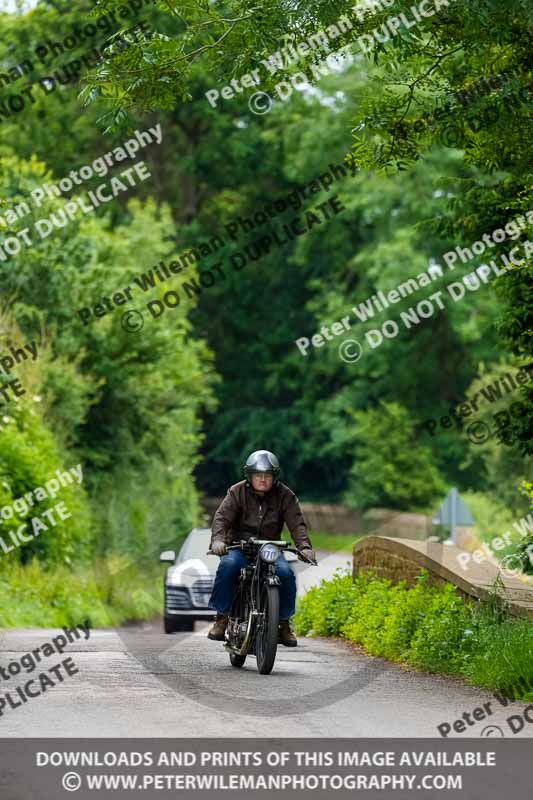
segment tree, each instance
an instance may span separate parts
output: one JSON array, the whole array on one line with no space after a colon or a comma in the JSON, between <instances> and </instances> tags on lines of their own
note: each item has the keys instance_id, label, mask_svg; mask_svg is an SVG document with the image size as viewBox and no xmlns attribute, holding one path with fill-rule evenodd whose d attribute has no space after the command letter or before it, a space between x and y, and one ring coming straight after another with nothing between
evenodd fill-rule
<instances>
[{"instance_id":1,"label":"tree","mask_svg":"<svg viewBox=\"0 0 533 800\"><path fill-rule=\"evenodd\" d=\"M30 211L11 225L10 240L25 227L31 231L34 242L1 264L3 295L26 340L48 343L49 355L33 394L43 399L44 420L53 430L57 447L76 454L86 467L86 488L95 499L94 514L100 549L120 549L138 555L155 549L159 543L189 530L198 518L198 499L193 477L201 439L200 410L213 407L212 387L215 381L210 352L203 340L191 337L190 309L194 306L194 297L154 320L147 309L147 302L162 298L169 289L181 292L182 275L145 293L135 281L141 265L156 263L173 255L173 226L168 209L133 200L128 204L123 224L111 225L108 216L80 215L40 240L35 227L38 220L57 218L66 198L45 198L39 207L29 203ZM12 157L1 159L1 192L9 208L30 197L34 187L56 181L41 162L26 162ZM125 327L122 307L82 322L79 309L89 309L128 286L134 287L133 303L126 307L143 315L144 327L136 332Z\"/></svg>"},{"instance_id":2,"label":"tree","mask_svg":"<svg viewBox=\"0 0 533 800\"><path fill-rule=\"evenodd\" d=\"M528 142L531 138L529 37L527 0L512 0L504 5L493 0L478 0L469 4L439 2L432 14L413 23L410 0L400 0L391 8L354 9L348 1L331 4L308 4L296 12L273 2L261 7L229 1L217 10L195 1L179 11L176 4L159 5L161 15L174 17L180 27L172 37L155 35L127 55L128 61L105 64L91 81L95 96L105 96L117 115L123 107L169 107L178 96L184 101L192 99L192 87L198 62L208 65L210 74L222 84L255 68L261 69L261 89L270 90L297 69L304 71L324 58L324 48L311 48L292 66L286 63L278 70L267 70L260 61L284 44L301 42L312 33L334 23L344 13L351 23L335 41L335 47L351 42L364 53L368 70L367 85L347 94L355 115L353 153L361 167L401 170L427 153L436 144L461 144L464 164L478 167L477 175L465 175L447 213L440 212L434 221L435 232L465 246L527 211L531 205L531 165ZM499 282L497 290L506 303L500 330L504 343L513 353L531 356L531 256ZM513 430L514 441L523 453L532 453L533 409ZM530 408L533 390L529 384L522 390ZM405 22L392 28L391 16L398 22L403 12ZM120 0L106 0L105 9L117 6ZM527 237L527 229L521 237L521 244ZM497 245L494 254L505 248Z\"/></svg>"},{"instance_id":3,"label":"tree","mask_svg":"<svg viewBox=\"0 0 533 800\"><path fill-rule=\"evenodd\" d=\"M355 453L349 477L349 486L345 496L346 501L358 508L384 507L393 509L426 511L446 490L446 486L438 472L429 448L418 443L413 424L407 411L397 403L381 403L375 410L353 412L355 427Z\"/></svg>"}]
</instances>

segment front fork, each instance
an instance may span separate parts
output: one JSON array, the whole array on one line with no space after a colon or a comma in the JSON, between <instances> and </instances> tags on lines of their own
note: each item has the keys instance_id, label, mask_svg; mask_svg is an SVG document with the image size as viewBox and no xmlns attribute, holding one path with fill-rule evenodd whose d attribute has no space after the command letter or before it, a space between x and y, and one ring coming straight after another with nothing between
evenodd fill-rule
<instances>
[{"instance_id":1,"label":"front fork","mask_svg":"<svg viewBox=\"0 0 533 800\"><path fill-rule=\"evenodd\" d=\"M263 585L281 587L281 581L276 572L275 564L268 564L265 571L262 576L258 576L258 579L256 583L256 606L259 610L261 606L261 598L260 596ZM261 634L264 627L264 610L259 611L258 609L257 614L256 634Z\"/></svg>"}]
</instances>

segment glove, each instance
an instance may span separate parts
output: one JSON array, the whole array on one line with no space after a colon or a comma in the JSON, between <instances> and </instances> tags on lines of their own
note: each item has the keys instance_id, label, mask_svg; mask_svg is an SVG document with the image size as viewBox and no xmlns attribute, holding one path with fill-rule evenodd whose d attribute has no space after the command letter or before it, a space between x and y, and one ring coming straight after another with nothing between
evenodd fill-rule
<instances>
[{"instance_id":1,"label":"glove","mask_svg":"<svg viewBox=\"0 0 533 800\"><path fill-rule=\"evenodd\" d=\"M315 551L311 549L307 548L304 549L300 551L301 555L305 561L311 561L315 562L316 558Z\"/></svg>"},{"instance_id":2,"label":"glove","mask_svg":"<svg viewBox=\"0 0 533 800\"><path fill-rule=\"evenodd\" d=\"M219 540L212 543L211 548L212 552L216 555L221 556L225 555L227 552L227 548L225 543Z\"/></svg>"}]
</instances>

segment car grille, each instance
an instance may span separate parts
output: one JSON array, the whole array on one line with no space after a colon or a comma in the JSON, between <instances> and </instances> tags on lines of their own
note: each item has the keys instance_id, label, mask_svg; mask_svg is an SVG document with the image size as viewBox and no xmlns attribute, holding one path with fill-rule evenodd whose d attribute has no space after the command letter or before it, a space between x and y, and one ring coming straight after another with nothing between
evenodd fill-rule
<instances>
[{"instance_id":1,"label":"car grille","mask_svg":"<svg viewBox=\"0 0 533 800\"><path fill-rule=\"evenodd\" d=\"M214 585L214 578L212 577L198 579L192 586L192 596L194 605L208 608L210 596Z\"/></svg>"},{"instance_id":2,"label":"car grille","mask_svg":"<svg viewBox=\"0 0 533 800\"><path fill-rule=\"evenodd\" d=\"M191 609L191 602L188 591L185 589L180 589L166 586L166 605L168 610L173 611L181 609Z\"/></svg>"}]
</instances>

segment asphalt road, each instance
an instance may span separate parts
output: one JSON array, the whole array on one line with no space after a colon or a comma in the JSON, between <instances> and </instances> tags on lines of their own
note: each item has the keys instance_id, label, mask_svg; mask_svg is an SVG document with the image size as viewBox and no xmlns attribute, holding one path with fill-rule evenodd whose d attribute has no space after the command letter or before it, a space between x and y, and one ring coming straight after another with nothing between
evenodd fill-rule
<instances>
[{"instance_id":1,"label":"asphalt road","mask_svg":"<svg viewBox=\"0 0 533 800\"><path fill-rule=\"evenodd\" d=\"M241 670L233 668L221 644L206 639L207 625L197 625L196 632L165 636L160 621L131 628L92 631L89 640L70 643L63 656L52 655L40 664L41 671L70 656L79 672L48 688L46 692L14 709L6 706L0 719L0 737L16 736L31 737L205 737L226 736L273 737L435 737L438 725L458 719L462 714L491 701L491 714L483 721L474 721L461 736L499 735L492 726L499 726L506 737L513 737L505 718L519 714L526 704L514 703L504 709L492 695L449 680L406 671L400 667L368 656L347 642L301 637L297 649L280 647L273 674L260 677L250 656ZM59 631L36 629L3 632L0 636L0 667L8 664L57 635ZM297 567L300 591L344 563L344 557L333 556L321 559L321 568ZM15 697L16 687L37 674L39 669L27 677L25 673L0 682L0 698L9 690ZM533 726L526 722L520 735L532 736Z\"/></svg>"}]
</instances>

